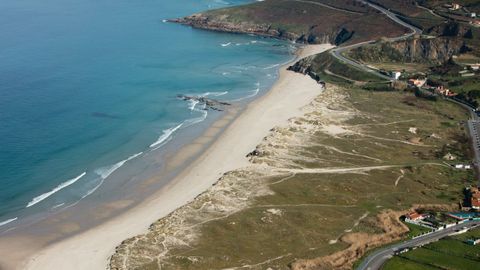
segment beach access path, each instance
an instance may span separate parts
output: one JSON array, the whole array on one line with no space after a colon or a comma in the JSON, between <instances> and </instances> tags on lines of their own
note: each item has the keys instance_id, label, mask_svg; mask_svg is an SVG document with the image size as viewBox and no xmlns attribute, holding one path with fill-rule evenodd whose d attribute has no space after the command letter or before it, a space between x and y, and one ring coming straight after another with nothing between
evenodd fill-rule
<instances>
[{"instance_id":1,"label":"beach access path","mask_svg":"<svg viewBox=\"0 0 480 270\"><path fill-rule=\"evenodd\" d=\"M271 128L287 124L289 119L303 115L302 108L309 104L317 96L321 93L321 86L308 76L286 70L286 66L282 66L279 78L271 90L251 103L231 123L220 120L218 124L213 124L212 129L218 129L220 125L226 125L225 129L214 143L206 149L203 154L176 177L166 186L139 205L112 219L89 230L53 244L34 252L28 259L7 266L7 268L44 270L59 269L67 270L74 269L103 269L107 267L109 258L114 252L116 246L126 239L145 232L152 223L191 201L214 184L224 173L250 165L246 155L253 150L269 132ZM299 50L297 59L317 54L332 48L330 44L308 45ZM0 251L15 254L15 247L4 243L0 243Z\"/></svg>"}]
</instances>

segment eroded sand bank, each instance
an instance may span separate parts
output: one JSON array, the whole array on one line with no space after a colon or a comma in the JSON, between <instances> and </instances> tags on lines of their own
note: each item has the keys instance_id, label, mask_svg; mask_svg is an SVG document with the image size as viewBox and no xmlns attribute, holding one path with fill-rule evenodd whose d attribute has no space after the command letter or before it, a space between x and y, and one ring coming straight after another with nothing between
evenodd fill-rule
<instances>
[{"instance_id":1,"label":"eroded sand bank","mask_svg":"<svg viewBox=\"0 0 480 270\"><path fill-rule=\"evenodd\" d=\"M190 201L213 185L225 172L244 167L249 165L246 155L253 150L268 133L271 128L287 124L288 119L302 115L302 108L311 102L321 91L320 85L307 76L286 71L286 67L282 67L278 81L268 93L250 104L244 112L232 122L212 145L194 162L183 171L167 186L138 206L113 219L90 230L49 246L41 250L21 265L21 268L41 270L46 269L105 269L108 263L108 259L113 253L116 246L126 239L146 231L149 225ZM330 44L307 46L299 51L299 59L322 52L332 47Z\"/></svg>"}]
</instances>

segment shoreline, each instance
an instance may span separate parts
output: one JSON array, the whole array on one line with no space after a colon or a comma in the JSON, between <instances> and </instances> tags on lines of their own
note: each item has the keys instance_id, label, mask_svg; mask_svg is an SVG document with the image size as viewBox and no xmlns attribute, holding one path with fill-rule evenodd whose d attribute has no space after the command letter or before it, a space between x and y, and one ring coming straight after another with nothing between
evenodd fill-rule
<instances>
[{"instance_id":1,"label":"shoreline","mask_svg":"<svg viewBox=\"0 0 480 270\"><path fill-rule=\"evenodd\" d=\"M314 98L320 94L318 84L307 76L287 71L286 67L297 60L330 49L331 45L307 45L297 51L297 57L279 70L280 76L272 88L259 98L253 101L235 118L235 112L226 114L223 118L217 121L196 141L201 142L204 138L219 136L191 165L189 165L169 183L137 206L89 230L45 247L34 253L32 257L16 267L31 269L103 269L108 265L108 259L114 252L116 246L126 239L146 231L152 223L191 201L210 187L226 172L250 165L246 155L255 148L274 126L285 124L291 118L302 114L301 108L310 103ZM182 162L182 158L170 162Z\"/></svg>"}]
</instances>

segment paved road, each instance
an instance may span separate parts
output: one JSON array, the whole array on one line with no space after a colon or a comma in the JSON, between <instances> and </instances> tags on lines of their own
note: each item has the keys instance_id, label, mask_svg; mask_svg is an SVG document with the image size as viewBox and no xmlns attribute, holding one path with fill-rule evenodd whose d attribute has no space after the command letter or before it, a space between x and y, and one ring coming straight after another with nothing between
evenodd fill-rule
<instances>
[{"instance_id":1,"label":"paved road","mask_svg":"<svg viewBox=\"0 0 480 270\"><path fill-rule=\"evenodd\" d=\"M474 160L473 164L476 171L477 180L480 187L480 118L475 111L476 108L457 100L449 98L448 100L457 104L463 107L470 112L471 118L468 122L468 130L474 152Z\"/></svg>"},{"instance_id":2,"label":"paved road","mask_svg":"<svg viewBox=\"0 0 480 270\"><path fill-rule=\"evenodd\" d=\"M453 233L457 230L460 230L464 227L470 228L480 226L480 221L469 221L462 224L459 224L449 228L437 231L433 233L426 235L404 242L382 249L378 251L367 257L357 269L358 270L373 270L380 269L383 264L389 259L397 252L403 249L407 248L411 248L421 246L429 243L434 242Z\"/></svg>"},{"instance_id":3,"label":"paved road","mask_svg":"<svg viewBox=\"0 0 480 270\"><path fill-rule=\"evenodd\" d=\"M383 264L397 252L403 249L421 246L438 240L453 233L457 230L461 229L464 227L473 227L480 226L480 221L470 221L449 228L438 231L413 239L382 249L368 256L357 269L362 270L375 270L380 269ZM374 73L380 77L390 80L393 79L358 62L347 58L342 55L342 52L363 46L367 44L372 44L377 42L373 40L346 46L344 46L331 50L330 53L339 60L345 63L367 72ZM411 30L411 32L398 37L388 39L388 41L393 42L406 39L414 35L418 35L422 34L422 30L403 21L393 13L384 8L364 0L360 1L379 11L397 23ZM477 115L472 110L469 106L456 101L453 101L465 107L471 111L472 118L469 122L469 129L471 137L474 143L475 154L475 164L480 164L480 138L479 134L480 130L480 122Z\"/></svg>"},{"instance_id":4,"label":"paved road","mask_svg":"<svg viewBox=\"0 0 480 270\"><path fill-rule=\"evenodd\" d=\"M392 80L392 78L383 74L360 63L345 57L341 54L345 51L363 46L367 44L374 44L377 40L372 40L346 46L339 47L330 51L330 54L339 60L344 63L355 67L359 69L367 72L376 74L378 76L387 80ZM376 9L391 19L395 22L411 30L411 32L398 37L390 38L386 40L392 42L401 40L406 39L414 35L421 34L422 30L403 21L395 15L395 14L384 8L374 4L367 1L361 1L361 2L368 5L373 8Z\"/></svg>"},{"instance_id":5,"label":"paved road","mask_svg":"<svg viewBox=\"0 0 480 270\"><path fill-rule=\"evenodd\" d=\"M456 103L470 111L471 118L468 122L468 130L471 140L472 146L474 153L474 160L473 165L476 171L477 180L478 182L478 186L480 186L480 119L473 107L455 100L451 99L450 100Z\"/></svg>"}]
</instances>

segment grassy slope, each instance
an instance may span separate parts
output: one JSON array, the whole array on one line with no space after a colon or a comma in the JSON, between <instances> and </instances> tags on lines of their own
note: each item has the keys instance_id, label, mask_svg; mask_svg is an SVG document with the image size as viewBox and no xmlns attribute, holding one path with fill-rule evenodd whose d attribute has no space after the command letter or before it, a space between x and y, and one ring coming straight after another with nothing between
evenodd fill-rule
<instances>
[{"instance_id":1,"label":"grassy slope","mask_svg":"<svg viewBox=\"0 0 480 270\"><path fill-rule=\"evenodd\" d=\"M375 10L350 0L328 1L315 0L303 2L288 0L269 0L231 8L210 11L203 13L211 19L239 23L246 22L260 24L266 24L283 31L292 32L300 35L304 34L307 35L311 34L315 35L328 34L332 35L338 33L340 29L344 28L353 33L352 41L361 41L374 39L384 36L398 36L405 32L405 29L380 14ZM328 4L337 7L348 10L348 11L342 11L310 3L311 2L316 2ZM359 13L353 13L349 11L354 11Z\"/></svg>"},{"instance_id":2,"label":"grassy slope","mask_svg":"<svg viewBox=\"0 0 480 270\"><path fill-rule=\"evenodd\" d=\"M444 102L432 103L421 100L415 101L414 108L402 102L408 96L394 92L372 93L351 89L349 101L356 109L366 114L350 120L347 125L370 125L366 132L371 136L384 138L378 139L349 135L336 138L320 133L299 149L292 149L296 153L313 159L311 163L299 158L298 165L311 168L395 164L404 164L405 175L396 188L393 184L398 177L400 168L371 171L366 174L299 174L283 182L269 185L275 194L259 197L250 207L231 216L205 223L201 227L201 233L194 245L173 250L164 262L172 268L193 269L214 269L266 262L260 268L286 269L287 265L296 258L312 258L325 255L344 248L343 243L327 244L330 240L336 238L352 227L356 220L366 212L370 212L370 217L362 221L354 230L372 232L373 215L384 208L403 209L415 203L452 203L460 200L463 185L470 182L471 176L469 172L461 172L440 166L418 165L427 162L442 162L435 157L443 154L441 149L454 138L463 134L458 121L466 118L465 112L452 104ZM426 141L431 147L415 147L388 140L402 140L410 136L407 130L412 125L421 127L419 136L424 137L434 133L444 139ZM342 151L367 155L383 160L378 162L332 151L319 145L333 146ZM263 222L267 208L282 209L282 217L274 217L272 222ZM375 125L375 123L397 122L390 125ZM199 258L194 264L188 257ZM271 178L270 182L275 183L280 178ZM376 106L371 106L374 98ZM272 258L279 259L268 262Z\"/></svg>"},{"instance_id":3,"label":"grassy slope","mask_svg":"<svg viewBox=\"0 0 480 270\"><path fill-rule=\"evenodd\" d=\"M340 78L347 78L351 80L357 81L372 82L385 81L374 74L363 71L339 61L327 52L325 52L314 57L313 61L311 62L311 66L313 70L323 78L327 77L332 74L339 75ZM330 72L331 74L327 73Z\"/></svg>"}]
</instances>

